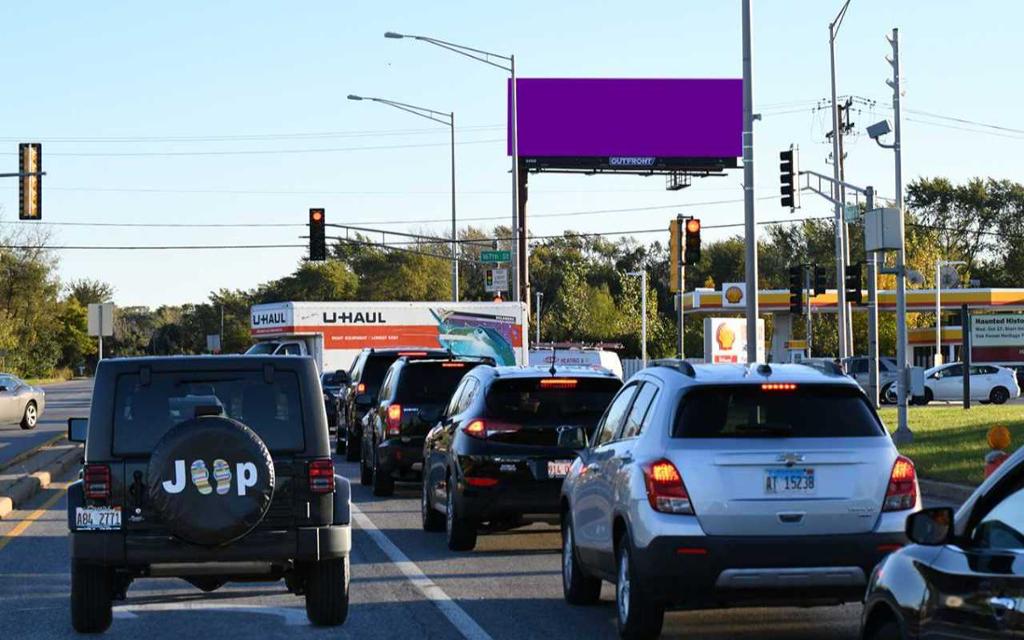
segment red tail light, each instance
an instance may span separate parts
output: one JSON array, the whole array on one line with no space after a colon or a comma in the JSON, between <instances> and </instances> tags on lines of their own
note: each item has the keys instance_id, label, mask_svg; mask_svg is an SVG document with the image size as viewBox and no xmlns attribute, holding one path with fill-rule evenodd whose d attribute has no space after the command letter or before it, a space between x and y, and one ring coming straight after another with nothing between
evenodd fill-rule
<instances>
[{"instance_id":1,"label":"red tail light","mask_svg":"<svg viewBox=\"0 0 1024 640\"><path fill-rule=\"evenodd\" d=\"M918 497L918 486L915 467L912 461L904 456L898 456L892 469L882 510L886 512L910 510L915 507Z\"/></svg>"},{"instance_id":2,"label":"red tail light","mask_svg":"<svg viewBox=\"0 0 1024 640\"><path fill-rule=\"evenodd\" d=\"M358 383L356 389L356 393L358 394L362 394L366 392L366 387L365 383Z\"/></svg>"},{"instance_id":3,"label":"red tail light","mask_svg":"<svg viewBox=\"0 0 1024 640\"><path fill-rule=\"evenodd\" d=\"M333 461L330 459L319 459L310 461L308 469L309 489L312 494L322 494L333 493L335 489L335 478Z\"/></svg>"},{"instance_id":4,"label":"red tail light","mask_svg":"<svg viewBox=\"0 0 1024 640\"><path fill-rule=\"evenodd\" d=\"M498 485L498 479L491 477L467 476L466 479L467 484L474 487L492 487Z\"/></svg>"},{"instance_id":5,"label":"red tail light","mask_svg":"<svg viewBox=\"0 0 1024 640\"><path fill-rule=\"evenodd\" d=\"M793 391L797 389L797 385L792 383L765 383L761 385L761 391Z\"/></svg>"},{"instance_id":6,"label":"red tail light","mask_svg":"<svg viewBox=\"0 0 1024 640\"><path fill-rule=\"evenodd\" d=\"M495 434L508 433L513 433L520 430L519 425L514 425L477 419L470 422L463 428L463 432L467 435L478 438L485 439Z\"/></svg>"},{"instance_id":7,"label":"red tail light","mask_svg":"<svg viewBox=\"0 0 1024 640\"><path fill-rule=\"evenodd\" d=\"M111 498L111 474L109 466L101 464L87 464L84 469L83 478L84 496L90 499L105 500Z\"/></svg>"},{"instance_id":8,"label":"red tail light","mask_svg":"<svg viewBox=\"0 0 1024 640\"><path fill-rule=\"evenodd\" d=\"M386 421L386 431L388 436L400 435L401 431L402 409L401 405L397 404L390 404L387 410Z\"/></svg>"},{"instance_id":9,"label":"red tail light","mask_svg":"<svg viewBox=\"0 0 1024 640\"><path fill-rule=\"evenodd\" d=\"M540 380L539 385L542 388L575 388L578 384L578 379L556 378L544 378Z\"/></svg>"},{"instance_id":10,"label":"red tail light","mask_svg":"<svg viewBox=\"0 0 1024 640\"><path fill-rule=\"evenodd\" d=\"M672 462L664 459L643 465L648 500L652 508L657 511L667 513L690 515L694 513L688 494L679 472Z\"/></svg>"}]
</instances>

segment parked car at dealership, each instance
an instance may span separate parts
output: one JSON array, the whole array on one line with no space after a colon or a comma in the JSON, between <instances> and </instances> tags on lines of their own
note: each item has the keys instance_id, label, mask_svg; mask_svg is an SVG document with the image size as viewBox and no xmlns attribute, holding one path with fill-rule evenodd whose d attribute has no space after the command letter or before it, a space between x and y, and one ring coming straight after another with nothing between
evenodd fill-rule
<instances>
[{"instance_id":1,"label":"parked car at dealership","mask_svg":"<svg viewBox=\"0 0 1024 640\"><path fill-rule=\"evenodd\" d=\"M984 403L1003 404L1009 400L1020 396L1021 391L1014 371L1005 367L989 364L971 364L970 369L970 399ZM925 370L925 396L923 400L925 404L933 400L948 401L958 401L963 399L964 367L963 363L951 363Z\"/></svg>"},{"instance_id":2,"label":"parked car at dealership","mask_svg":"<svg viewBox=\"0 0 1024 640\"><path fill-rule=\"evenodd\" d=\"M667 609L695 609L750 604L809 606L861 601L871 570L887 553L905 544L905 517L921 507L915 465L897 451L864 392L848 376L801 365L695 365L673 360L659 361L635 375L615 397L567 475L562 488L563 593L569 604L586 605L598 602L603 579L615 583L618 626L622 638L656 638Z\"/></svg>"},{"instance_id":3,"label":"parked car at dealership","mask_svg":"<svg viewBox=\"0 0 1024 640\"><path fill-rule=\"evenodd\" d=\"M920 638L1024 638L1024 449L1020 449L980 486L956 513L949 507L927 509L908 517L907 534L912 544L888 556L873 572L867 592L862 618L862 637L866 640L916 640Z\"/></svg>"},{"instance_id":4,"label":"parked car at dealership","mask_svg":"<svg viewBox=\"0 0 1024 640\"><path fill-rule=\"evenodd\" d=\"M475 548L479 530L499 531L538 521L558 522L560 487L583 441L571 438L576 431L590 432L623 382L614 374L603 369L563 368L553 372L539 368L524 368L480 366L466 374L436 426L428 433L424 447L424 476L421 506L423 530L446 532L449 549L461 552Z\"/></svg>"},{"instance_id":5,"label":"parked car at dealership","mask_svg":"<svg viewBox=\"0 0 1024 640\"><path fill-rule=\"evenodd\" d=\"M45 408L46 397L45 392L42 388L30 385L23 380L11 374L0 373L0 425L11 424L18 424L23 430L30 430L35 428Z\"/></svg>"}]
</instances>

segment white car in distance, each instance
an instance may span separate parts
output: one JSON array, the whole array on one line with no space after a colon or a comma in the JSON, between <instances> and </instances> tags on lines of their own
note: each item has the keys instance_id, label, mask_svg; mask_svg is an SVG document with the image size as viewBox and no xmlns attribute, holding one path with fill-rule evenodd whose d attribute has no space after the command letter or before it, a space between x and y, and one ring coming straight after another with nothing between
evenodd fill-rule
<instances>
[{"instance_id":1,"label":"white car in distance","mask_svg":"<svg viewBox=\"0 0 1024 640\"><path fill-rule=\"evenodd\" d=\"M984 403L1002 404L1013 398L1020 397L1021 391L1017 382L1015 373L1012 369L990 364L971 364L970 369L970 399ZM925 370L925 403L935 400L944 401L958 401L963 399L964 369L963 363L951 363Z\"/></svg>"}]
</instances>

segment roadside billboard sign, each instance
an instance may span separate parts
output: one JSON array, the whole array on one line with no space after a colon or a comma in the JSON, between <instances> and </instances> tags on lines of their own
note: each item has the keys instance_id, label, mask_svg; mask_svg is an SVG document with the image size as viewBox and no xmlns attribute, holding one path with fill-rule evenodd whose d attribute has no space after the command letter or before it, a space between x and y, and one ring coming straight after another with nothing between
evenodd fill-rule
<instances>
[{"instance_id":1,"label":"roadside billboard sign","mask_svg":"<svg viewBox=\"0 0 1024 640\"><path fill-rule=\"evenodd\" d=\"M970 322L971 332L971 359L978 362L1024 362L1024 314L1000 314L982 315L972 315Z\"/></svg>"},{"instance_id":2,"label":"roadside billboard sign","mask_svg":"<svg viewBox=\"0 0 1024 640\"><path fill-rule=\"evenodd\" d=\"M519 78L516 83L518 154L530 168L563 168L640 171L691 167L717 170L737 166L737 158L742 155L742 79L616 78ZM507 138L509 155L512 147L510 132ZM509 95L509 126L511 122L511 99Z\"/></svg>"}]
</instances>

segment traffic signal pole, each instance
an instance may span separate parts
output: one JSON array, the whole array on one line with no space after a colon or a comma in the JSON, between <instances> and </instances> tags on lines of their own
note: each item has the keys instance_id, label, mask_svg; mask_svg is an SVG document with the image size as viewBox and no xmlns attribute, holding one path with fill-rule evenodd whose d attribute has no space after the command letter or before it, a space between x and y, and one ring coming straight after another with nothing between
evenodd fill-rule
<instances>
[{"instance_id":1,"label":"traffic signal pole","mask_svg":"<svg viewBox=\"0 0 1024 640\"><path fill-rule=\"evenodd\" d=\"M845 200L840 173L840 162L841 152L839 144L839 131L840 127L836 85L835 52L835 38L850 1L846 0L835 20L829 24L829 36L831 79L831 97L833 132L833 183L834 191L830 199L834 202L835 226L835 246L837 277L837 285L846 281L845 267L846 259L844 231L846 227L843 215ZM839 334L839 355L843 360L849 356L847 337L848 308L844 287L837 286L837 314Z\"/></svg>"},{"instance_id":2,"label":"traffic signal pole","mask_svg":"<svg viewBox=\"0 0 1024 640\"><path fill-rule=\"evenodd\" d=\"M678 264L678 346L679 360L685 359L684 340L685 325L684 327L685 315L684 305L685 285L685 263L683 247L684 245L684 217L680 214L677 218L678 232L676 235L676 245L673 249L676 253Z\"/></svg>"},{"instance_id":3,"label":"traffic signal pole","mask_svg":"<svg viewBox=\"0 0 1024 640\"><path fill-rule=\"evenodd\" d=\"M742 145L744 178L743 182L744 198L745 263L747 363L757 362L758 348L757 328L759 314L758 285L758 255L755 212L753 137L752 56L751 33L751 0L743 0L742 5L743 93L743 134ZM680 313L682 314L682 298L680 298Z\"/></svg>"}]
</instances>

